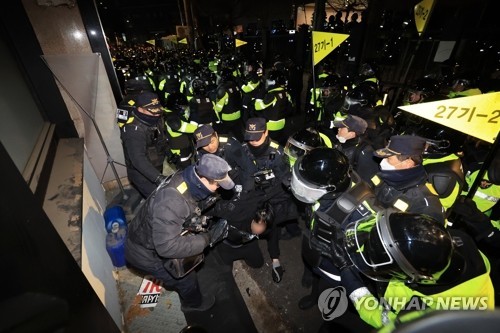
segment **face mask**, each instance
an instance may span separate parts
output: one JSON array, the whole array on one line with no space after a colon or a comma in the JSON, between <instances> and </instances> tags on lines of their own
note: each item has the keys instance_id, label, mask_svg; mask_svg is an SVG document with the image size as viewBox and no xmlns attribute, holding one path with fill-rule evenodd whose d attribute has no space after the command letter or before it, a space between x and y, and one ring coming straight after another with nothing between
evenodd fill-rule
<instances>
[{"instance_id":1,"label":"face mask","mask_svg":"<svg viewBox=\"0 0 500 333\"><path fill-rule=\"evenodd\" d=\"M341 136L337 135L336 136L337 140L342 144L346 142L347 140L347 139Z\"/></svg>"},{"instance_id":2,"label":"face mask","mask_svg":"<svg viewBox=\"0 0 500 333\"><path fill-rule=\"evenodd\" d=\"M381 170L395 170L396 168L396 167L390 164L387 159L382 159L382 160L379 165Z\"/></svg>"}]
</instances>

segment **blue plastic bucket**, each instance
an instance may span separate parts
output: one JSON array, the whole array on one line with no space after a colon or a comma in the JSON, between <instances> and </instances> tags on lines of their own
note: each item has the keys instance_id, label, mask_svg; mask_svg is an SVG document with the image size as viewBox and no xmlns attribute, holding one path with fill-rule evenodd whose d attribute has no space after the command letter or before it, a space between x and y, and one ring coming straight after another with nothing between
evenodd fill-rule
<instances>
[{"instance_id":1,"label":"blue plastic bucket","mask_svg":"<svg viewBox=\"0 0 500 333\"><path fill-rule=\"evenodd\" d=\"M113 206L107 209L103 214L105 223L105 227L108 233L116 233L120 227L127 227L126 219L124 211L122 207L117 205L118 206Z\"/></svg>"},{"instance_id":2,"label":"blue plastic bucket","mask_svg":"<svg viewBox=\"0 0 500 333\"><path fill-rule=\"evenodd\" d=\"M125 227L120 227L117 232L111 232L106 235L106 249L110 257L113 264L116 268L121 268L126 266L125 253L125 245L126 235L127 231Z\"/></svg>"}]
</instances>

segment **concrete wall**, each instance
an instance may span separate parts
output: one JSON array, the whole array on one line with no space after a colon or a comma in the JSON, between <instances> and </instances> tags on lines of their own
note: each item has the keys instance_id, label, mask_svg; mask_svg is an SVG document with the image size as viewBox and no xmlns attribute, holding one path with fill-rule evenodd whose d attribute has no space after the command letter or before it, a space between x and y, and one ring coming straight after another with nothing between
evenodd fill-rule
<instances>
[{"instance_id":1,"label":"concrete wall","mask_svg":"<svg viewBox=\"0 0 500 333\"><path fill-rule=\"evenodd\" d=\"M85 147L89 154L89 158L94 169L99 178L105 182L115 179L107 163L108 159L99 137L87 114L95 119L103 138L106 147L113 160L123 164L124 158L117 124L115 119L116 107L112 91L103 63L99 56L93 53L77 6L71 7L65 5L54 7L41 6L31 0L23 0L23 4L44 54L45 59L54 74L54 66L67 66L64 70L59 71L57 75L58 84L63 98L80 137L85 138ZM126 176L126 169L116 163L119 178ZM93 54L97 58L95 63L87 61L88 66L82 66L82 59L92 59Z\"/></svg>"},{"instance_id":2,"label":"concrete wall","mask_svg":"<svg viewBox=\"0 0 500 333\"><path fill-rule=\"evenodd\" d=\"M105 241L106 233L103 215L106 205L106 200L104 191L90 163L87 153L84 153L84 158L83 173L84 171L83 186L82 223L82 270L95 291L117 325L122 329L123 323L116 280L113 273L113 265L109 256L106 250Z\"/></svg>"},{"instance_id":3,"label":"concrete wall","mask_svg":"<svg viewBox=\"0 0 500 333\"><path fill-rule=\"evenodd\" d=\"M98 126L105 145L112 159L120 163L124 162L118 126L115 119L116 105L103 63L99 55L93 53L77 6L41 6L32 0L23 0L22 2L44 54L42 56L56 78L59 89L79 135L85 143L83 178L82 239L82 270L117 325L122 328L122 317L112 263L107 253L105 243L105 232L103 214L106 204L105 192L101 184L115 178L108 165L108 159L94 124ZM126 169L117 165L118 177L126 177Z\"/></svg>"}]
</instances>

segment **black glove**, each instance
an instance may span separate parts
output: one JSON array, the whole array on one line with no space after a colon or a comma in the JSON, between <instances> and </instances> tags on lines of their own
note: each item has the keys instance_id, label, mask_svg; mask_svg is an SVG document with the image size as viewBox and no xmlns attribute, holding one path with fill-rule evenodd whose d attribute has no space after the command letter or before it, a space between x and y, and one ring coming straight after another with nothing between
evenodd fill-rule
<instances>
[{"instance_id":1,"label":"black glove","mask_svg":"<svg viewBox=\"0 0 500 333\"><path fill-rule=\"evenodd\" d=\"M211 225L208 230L209 238L209 244L212 248L214 244L226 238L228 234L228 225L227 220L223 219L219 219L219 220Z\"/></svg>"},{"instance_id":2,"label":"black glove","mask_svg":"<svg viewBox=\"0 0 500 333\"><path fill-rule=\"evenodd\" d=\"M310 248L315 250L321 253L321 255L332 259L332 254L330 249L330 245L325 242L320 240L316 237L312 235L311 236L309 242Z\"/></svg>"},{"instance_id":3,"label":"black glove","mask_svg":"<svg viewBox=\"0 0 500 333\"><path fill-rule=\"evenodd\" d=\"M202 216L194 215L195 216L188 217L184 223L183 224L183 233L190 232L194 233L198 233L206 230L207 223L206 218L207 220L206 216Z\"/></svg>"},{"instance_id":4,"label":"black glove","mask_svg":"<svg viewBox=\"0 0 500 333\"><path fill-rule=\"evenodd\" d=\"M272 272L271 270L272 276L272 278L275 283L279 283L282 279L284 272L284 270L279 264L276 266L275 267L273 263Z\"/></svg>"},{"instance_id":5,"label":"black glove","mask_svg":"<svg viewBox=\"0 0 500 333\"><path fill-rule=\"evenodd\" d=\"M342 286L346 289L347 295L349 295L354 291L360 288L365 287L365 284L362 279L360 275L360 273L356 268L352 267L348 267L348 268L342 270L341 273L341 282Z\"/></svg>"},{"instance_id":6,"label":"black glove","mask_svg":"<svg viewBox=\"0 0 500 333\"><path fill-rule=\"evenodd\" d=\"M161 174L155 179L155 183L157 186L161 185L164 180L168 178L168 177Z\"/></svg>"},{"instance_id":7,"label":"black glove","mask_svg":"<svg viewBox=\"0 0 500 333\"><path fill-rule=\"evenodd\" d=\"M331 249L332 253L331 257L332 261L333 264L342 271L344 269L350 266L352 266L352 263L345 250L343 246L343 242L337 241L336 241L331 244Z\"/></svg>"},{"instance_id":8,"label":"black glove","mask_svg":"<svg viewBox=\"0 0 500 333\"><path fill-rule=\"evenodd\" d=\"M168 163L173 165L177 165L177 164L180 160L180 155L178 154L173 153L168 156L167 161Z\"/></svg>"},{"instance_id":9,"label":"black glove","mask_svg":"<svg viewBox=\"0 0 500 333\"><path fill-rule=\"evenodd\" d=\"M476 203L471 199L464 196L460 196L456 201L453 207L453 212L465 220L477 222L481 221L484 222L489 221L488 217L481 212L477 207Z\"/></svg>"}]
</instances>

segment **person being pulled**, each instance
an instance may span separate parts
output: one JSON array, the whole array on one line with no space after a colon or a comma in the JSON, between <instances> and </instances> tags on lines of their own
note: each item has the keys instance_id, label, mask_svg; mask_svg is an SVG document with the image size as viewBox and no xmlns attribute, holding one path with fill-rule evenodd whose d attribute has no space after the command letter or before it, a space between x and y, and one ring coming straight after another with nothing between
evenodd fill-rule
<instances>
[{"instance_id":1,"label":"person being pulled","mask_svg":"<svg viewBox=\"0 0 500 333\"><path fill-rule=\"evenodd\" d=\"M258 240L262 238L266 238L268 242L268 250L270 257L278 257L274 252L276 249L270 244L271 238L269 237L272 232L274 216L273 209L269 203L265 203L264 206L256 210L254 214L250 217L245 214L237 219L228 220L228 236L224 241L215 248L225 264L230 265L236 260L244 260L247 265L253 268L261 268L264 264L264 258L261 250L258 244Z\"/></svg>"},{"instance_id":2,"label":"person being pulled","mask_svg":"<svg viewBox=\"0 0 500 333\"><path fill-rule=\"evenodd\" d=\"M205 311L211 308L215 302L215 295L201 295L195 268L203 261L203 252L206 247L223 239L227 234L227 221L222 219L208 225L207 219L203 214L212 207L216 200L215 193L219 186L228 190L234 187L234 181L228 176L229 166L222 158L212 154L206 154L194 165L190 165L182 171L178 171L160 185L145 202L129 225L125 249L125 257L129 265L143 273L148 274L162 281L164 288L177 291L180 297L182 311Z\"/></svg>"}]
</instances>

